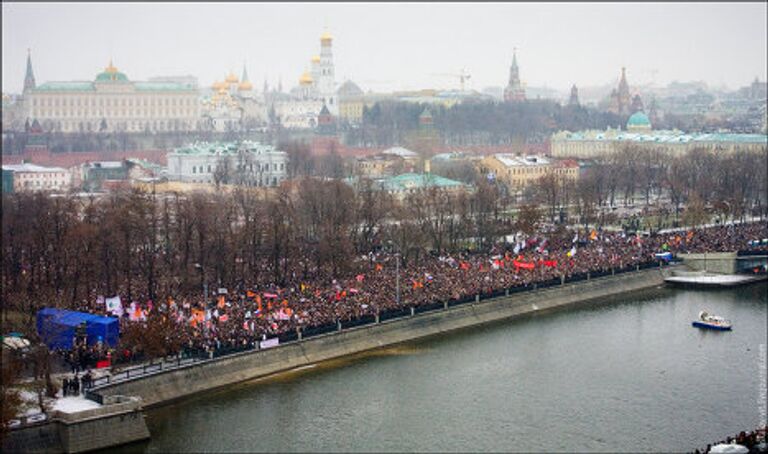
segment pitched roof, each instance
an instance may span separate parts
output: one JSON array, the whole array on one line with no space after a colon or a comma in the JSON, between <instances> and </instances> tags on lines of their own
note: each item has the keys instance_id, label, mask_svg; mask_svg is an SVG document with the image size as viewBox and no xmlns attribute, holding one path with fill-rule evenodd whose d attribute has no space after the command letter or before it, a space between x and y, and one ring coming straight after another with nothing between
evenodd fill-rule
<instances>
[{"instance_id":1,"label":"pitched roof","mask_svg":"<svg viewBox=\"0 0 768 454\"><path fill-rule=\"evenodd\" d=\"M418 157L418 153L415 152L402 147L396 146L383 151L382 154L395 155L405 158Z\"/></svg>"}]
</instances>

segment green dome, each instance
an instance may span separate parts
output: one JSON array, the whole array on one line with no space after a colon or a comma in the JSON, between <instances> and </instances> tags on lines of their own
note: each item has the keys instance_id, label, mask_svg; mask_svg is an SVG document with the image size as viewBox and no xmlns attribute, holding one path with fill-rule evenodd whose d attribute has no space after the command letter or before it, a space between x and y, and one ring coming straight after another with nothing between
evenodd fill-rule
<instances>
[{"instance_id":1,"label":"green dome","mask_svg":"<svg viewBox=\"0 0 768 454\"><path fill-rule=\"evenodd\" d=\"M96 82L124 81L128 81L127 77L124 73L120 72L116 72L112 73L104 71L96 76Z\"/></svg>"},{"instance_id":2,"label":"green dome","mask_svg":"<svg viewBox=\"0 0 768 454\"><path fill-rule=\"evenodd\" d=\"M127 77L123 72L119 72L117 68L113 66L112 61L110 61L109 66L105 68L105 70L97 75L96 82L103 82L124 81L128 81Z\"/></svg>"},{"instance_id":3,"label":"green dome","mask_svg":"<svg viewBox=\"0 0 768 454\"><path fill-rule=\"evenodd\" d=\"M630 116L627 123L627 126L646 126L650 127L651 125L650 121L648 117L644 112L638 111Z\"/></svg>"}]
</instances>

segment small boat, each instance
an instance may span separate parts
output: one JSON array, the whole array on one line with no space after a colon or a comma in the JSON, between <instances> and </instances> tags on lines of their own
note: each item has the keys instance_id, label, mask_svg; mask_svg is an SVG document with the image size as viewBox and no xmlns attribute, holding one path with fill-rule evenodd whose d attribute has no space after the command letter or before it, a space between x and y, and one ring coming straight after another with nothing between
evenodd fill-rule
<instances>
[{"instance_id":1,"label":"small boat","mask_svg":"<svg viewBox=\"0 0 768 454\"><path fill-rule=\"evenodd\" d=\"M706 311L701 311L699 315L699 320L692 321L692 326L699 328L718 330L731 330L731 322L721 317L710 314Z\"/></svg>"}]
</instances>

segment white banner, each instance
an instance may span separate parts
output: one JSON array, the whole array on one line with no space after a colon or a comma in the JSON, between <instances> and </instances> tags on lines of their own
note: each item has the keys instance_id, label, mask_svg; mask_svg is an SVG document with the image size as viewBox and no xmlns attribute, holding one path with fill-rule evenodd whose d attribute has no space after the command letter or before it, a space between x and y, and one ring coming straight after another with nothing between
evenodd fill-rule
<instances>
[{"instance_id":1,"label":"white banner","mask_svg":"<svg viewBox=\"0 0 768 454\"><path fill-rule=\"evenodd\" d=\"M106 310L114 315L119 317L123 315L123 309L119 295L114 297L105 299L106 306Z\"/></svg>"},{"instance_id":2,"label":"white banner","mask_svg":"<svg viewBox=\"0 0 768 454\"><path fill-rule=\"evenodd\" d=\"M261 350L262 349L269 348L278 346L279 344L279 339L277 338L272 338L264 341L260 341L259 345Z\"/></svg>"}]
</instances>

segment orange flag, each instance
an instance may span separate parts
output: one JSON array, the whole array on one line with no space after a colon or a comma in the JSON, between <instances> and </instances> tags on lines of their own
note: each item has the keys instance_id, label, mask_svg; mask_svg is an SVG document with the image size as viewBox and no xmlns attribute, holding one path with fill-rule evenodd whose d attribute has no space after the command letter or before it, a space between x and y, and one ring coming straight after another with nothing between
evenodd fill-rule
<instances>
[{"instance_id":1,"label":"orange flag","mask_svg":"<svg viewBox=\"0 0 768 454\"><path fill-rule=\"evenodd\" d=\"M225 299L223 295L220 295L218 298L218 308L224 309L222 308L224 308L226 304Z\"/></svg>"}]
</instances>

